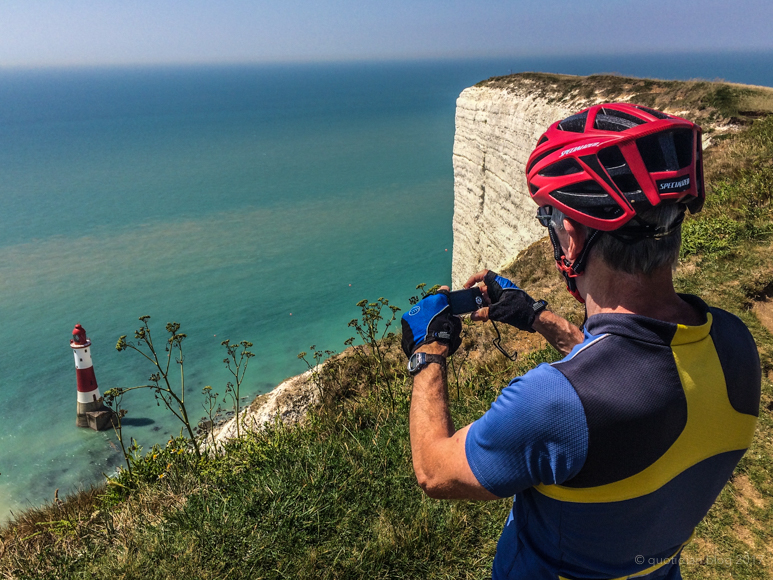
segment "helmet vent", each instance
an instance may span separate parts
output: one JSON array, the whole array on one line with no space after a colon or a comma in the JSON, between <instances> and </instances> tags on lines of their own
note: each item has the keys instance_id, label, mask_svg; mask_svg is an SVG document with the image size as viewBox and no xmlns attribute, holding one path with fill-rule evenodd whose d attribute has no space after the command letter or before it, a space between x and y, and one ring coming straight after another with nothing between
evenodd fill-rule
<instances>
[{"instance_id":1,"label":"helmet vent","mask_svg":"<svg viewBox=\"0 0 773 580\"><path fill-rule=\"evenodd\" d=\"M551 195L561 201L560 195L566 195L570 199L574 200L574 203L570 204L573 207L585 205L586 201L592 205L597 205L594 194L599 194L599 198L604 198L605 203L615 203L597 182L590 180L564 186L559 190L554 191Z\"/></svg>"},{"instance_id":2,"label":"helmet vent","mask_svg":"<svg viewBox=\"0 0 773 580\"><path fill-rule=\"evenodd\" d=\"M612 220L624 214L623 209L605 192L595 182L589 181L571 186L563 187L560 191L556 190L549 195L558 202L591 217L604 220Z\"/></svg>"},{"instance_id":3,"label":"helmet vent","mask_svg":"<svg viewBox=\"0 0 773 580\"><path fill-rule=\"evenodd\" d=\"M548 166L538 173L540 176L549 177L557 177L575 174L582 172L582 168L574 159L565 159Z\"/></svg>"},{"instance_id":4,"label":"helmet vent","mask_svg":"<svg viewBox=\"0 0 773 580\"><path fill-rule=\"evenodd\" d=\"M561 130L579 133L583 133L585 129L585 125L588 114L586 110L585 112L568 117L558 124L558 128Z\"/></svg>"},{"instance_id":5,"label":"helmet vent","mask_svg":"<svg viewBox=\"0 0 773 580\"><path fill-rule=\"evenodd\" d=\"M547 156L561 148L560 147L556 147L545 151L533 159L526 169L527 175L534 166Z\"/></svg>"},{"instance_id":6,"label":"helmet vent","mask_svg":"<svg viewBox=\"0 0 773 580\"><path fill-rule=\"evenodd\" d=\"M648 171L655 172L677 171L690 165L692 161L693 138L692 131L688 129L683 129L658 133L641 138L636 141L636 145Z\"/></svg>"},{"instance_id":7,"label":"helmet vent","mask_svg":"<svg viewBox=\"0 0 773 580\"><path fill-rule=\"evenodd\" d=\"M637 105L637 108L661 120L670 118L669 116L659 111L643 106Z\"/></svg>"},{"instance_id":8,"label":"helmet vent","mask_svg":"<svg viewBox=\"0 0 773 580\"><path fill-rule=\"evenodd\" d=\"M690 130L675 130L673 134L674 143L676 151L678 164L680 169L687 167L692 163L693 158L692 154L693 144L693 132Z\"/></svg>"},{"instance_id":9,"label":"helmet vent","mask_svg":"<svg viewBox=\"0 0 773 580\"><path fill-rule=\"evenodd\" d=\"M696 159L699 161L696 165L696 173L697 189L700 197L704 196L703 185L704 182L702 172L702 143L699 137L696 144Z\"/></svg>"},{"instance_id":10,"label":"helmet vent","mask_svg":"<svg viewBox=\"0 0 773 580\"><path fill-rule=\"evenodd\" d=\"M613 109L605 108L601 108L596 116L594 124L594 129L610 131L621 132L639 125L645 123L644 120L624 112Z\"/></svg>"},{"instance_id":11,"label":"helmet vent","mask_svg":"<svg viewBox=\"0 0 773 580\"><path fill-rule=\"evenodd\" d=\"M618 189L625 194L641 193L641 187L634 176L621 151L618 146L612 146L599 151L598 158L601 163L614 182Z\"/></svg>"},{"instance_id":12,"label":"helmet vent","mask_svg":"<svg viewBox=\"0 0 773 580\"><path fill-rule=\"evenodd\" d=\"M537 146L541 145L549 140L548 139L544 134L540 139L537 144Z\"/></svg>"},{"instance_id":13,"label":"helmet vent","mask_svg":"<svg viewBox=\"0 0 773 580\"><path fill-rule=\"evenodd\" d=\"M687 206L691 214L700 212L704 204L705 198L705 193L703 188L704 184L702 168L702 141L699 135L696 141L696 147L695 151L696 165L695 169L696 175L696 183L697 197L687 203Z\"/></svg>"}]
</instances>

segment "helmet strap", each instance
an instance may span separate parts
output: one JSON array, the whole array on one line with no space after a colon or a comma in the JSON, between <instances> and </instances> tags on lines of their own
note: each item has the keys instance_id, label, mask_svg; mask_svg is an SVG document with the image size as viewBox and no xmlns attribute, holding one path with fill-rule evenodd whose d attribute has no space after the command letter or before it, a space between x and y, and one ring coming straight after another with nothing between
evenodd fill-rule
<instances>
[{"instance_id":1,"label":"helmet strap","mask_svg":"<svg viewBox=\"0 0 773 580\"><path fill-rule=\"evenodd\" d=\"M553 246L555 259L557 267L564 277L567 285L567 290L581 303L585 303L577 288L576 278L583 274L592 246L599 238L602 233L600 230L592 230L577 258L574 262L570 262L566 257L561 246L552 224L548 224L549 237Z\"/></svg>"},{"instance_id":2,"label":"helmet strap","mask_svg":"<svg viewBox=\"0 0 773 580\"><path fill-rule=\"evenodd\" d=\"M645 239L662 239L672 234L683 222L686 208L685 204L680 204L681 210L674 220L668 225L659 227L643 220L639 215L635 215L631 221L622 228L607 233L616 239L626 244L632 244Z\"/></svg>"}]
</instances>

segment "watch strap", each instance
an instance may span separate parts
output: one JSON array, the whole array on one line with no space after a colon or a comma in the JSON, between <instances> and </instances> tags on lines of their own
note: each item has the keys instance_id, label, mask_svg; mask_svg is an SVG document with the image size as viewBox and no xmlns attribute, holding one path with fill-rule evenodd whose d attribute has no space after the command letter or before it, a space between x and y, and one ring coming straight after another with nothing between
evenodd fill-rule
<instances>
[{"instance_id":1,"label":"watch strap","mask_svg":"<svg viewBox=\"0 0 773 580\"><path fill-rule=\"evenodd\" d=\"M415 352L409 360L408 369L409 373L414 376L424 368L432 363L440 364L444 370L446 366L446 357L441 355L425 353L423 352Z\"/></svg>"},{"instance_id":2,"label":"watch strap","mask_svg":"<svg viewBox=\"0 0 773 580\"><path fill-rule=\"evenodd\" d=\"M533 303L532 307L535 314L536 315L537 315L543 310L547 308L548 304L547 300L541 299Z\"/></svg>"}]
</instances>

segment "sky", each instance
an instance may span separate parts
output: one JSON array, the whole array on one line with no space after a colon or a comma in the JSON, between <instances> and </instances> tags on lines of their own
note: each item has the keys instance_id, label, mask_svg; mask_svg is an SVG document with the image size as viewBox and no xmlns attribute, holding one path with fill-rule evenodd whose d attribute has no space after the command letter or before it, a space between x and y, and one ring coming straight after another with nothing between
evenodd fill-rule
<instances>
[{"instance_id":1,"label":"sky","mask_svg":"<svg viewBox=\"0 0 773 580\"><path fill-rule=\"evenodd\" d=\"M268 0L0 0L0 67L81 66L115 65L386 60L621 53L773 50L773 3L769 0L603 0L590 1L544 0L389 0Z\"/></svg>"}]
</instances>

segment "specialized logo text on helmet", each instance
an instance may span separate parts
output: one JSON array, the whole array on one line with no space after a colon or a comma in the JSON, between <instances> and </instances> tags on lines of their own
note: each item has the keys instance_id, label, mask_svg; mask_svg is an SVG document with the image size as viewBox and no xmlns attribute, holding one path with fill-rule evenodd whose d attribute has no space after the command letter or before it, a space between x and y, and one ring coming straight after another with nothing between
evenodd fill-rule
<instances>
[{"instance_id":1,"label":"specialized logo text on helmet","mask_svg":"<svg viewBox=\"0 0 773 580\"><path fill-rule=\"evenodd\" d=\"M659 190L662 191L681 191L688 188L690 184L690 177L688 176L684 178L677 181L672 181L658 182Z\"/></svg>"},{"instance_id":2,"label":"specialized logo text on helmet","mask_svg":"<svg viewBox=\"0 0 773 580\"><path fill-rule=\"evenodd\" d=\"M569 154L582 150L600 145L599 141L598 142L590 143L571 148L566 150L562 151L559 157L562 157Z\"/></svg>"}]
</instances>

